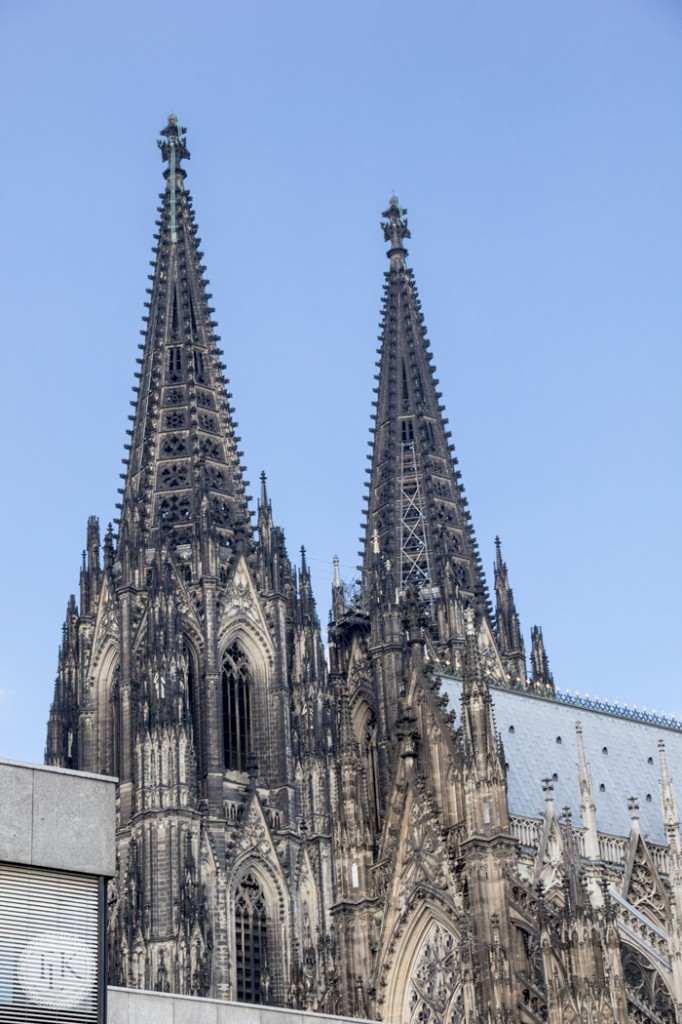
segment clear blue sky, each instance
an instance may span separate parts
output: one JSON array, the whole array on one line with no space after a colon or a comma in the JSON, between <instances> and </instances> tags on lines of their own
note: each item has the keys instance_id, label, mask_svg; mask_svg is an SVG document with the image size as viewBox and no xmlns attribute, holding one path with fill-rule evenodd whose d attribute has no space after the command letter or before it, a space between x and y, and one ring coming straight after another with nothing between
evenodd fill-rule
<instances>
[{"instance_id":1,"label":"clear blue sky","mask_svg":"<svg viewBox=\"0 0 682 1024\"><path fill-rule=\"evenodd\" d=\"M557 686L680 714L680 343L682 332L682 8L677 0L457 0L418 3L225 0L210 2L3 0L1 29L2 443L0 756L41 760L66 599L76 588L87 517L114 518L162 168L155 140L170 111L188 128L188 183L193 195L254 496L262 468L292 556L307 545L321 615L326 619L332 556L338 552L346 579L355 572L385 247L377 222L393 189L410 212L410 255L490 584L496 532L500 534L527 642L531 624L541 624Z\"/></svg>"}]
</instances>

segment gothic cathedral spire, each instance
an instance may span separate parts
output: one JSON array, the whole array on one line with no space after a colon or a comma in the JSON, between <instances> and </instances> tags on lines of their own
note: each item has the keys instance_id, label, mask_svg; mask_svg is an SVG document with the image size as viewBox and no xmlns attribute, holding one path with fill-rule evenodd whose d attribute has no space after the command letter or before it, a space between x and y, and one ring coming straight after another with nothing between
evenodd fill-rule
<instances>
[{"instance_id":1,"label":"gothic cathedral spire","mask_svg":"<svg viewBox=\"0 0 682 1024\"><path fill-rule=\"evenodd\" d=\"M470 516L440 398L413 272L407 265L404 240L410 237L405 210L393 195L382 222L390 264L385 283L378 366L368 504L365 527L363 566L365 586L375 570L378 556L384 573L390 571L395 593L385 595L388 601L401 597L410 582L418 588L431 613L431 635L438 644L447 645L455 638L463 645L463 609L470 605L486 615L488 611L486 586Z\"/></svg>"},{"instance_id":2,"label":"gothic cathedral spire","mask_svg":"<svg viewBox=\"0 0 682 1024\"><path fill-rule=\"evenodd\" d=\"M161 196L154 267L149 297L135 405L120 520L121 536L134 543L138 536L148 548L161 537L172 549L191 542L207 527L213 530L225 550L251 541L251 526L233 414L226 391L218 339L204 271L190 195L185 185L186 173L181 162L190 158L183 129L174 115L170 117L158 145L165 164L166 187Z\"/></svg>"}]
</instances>

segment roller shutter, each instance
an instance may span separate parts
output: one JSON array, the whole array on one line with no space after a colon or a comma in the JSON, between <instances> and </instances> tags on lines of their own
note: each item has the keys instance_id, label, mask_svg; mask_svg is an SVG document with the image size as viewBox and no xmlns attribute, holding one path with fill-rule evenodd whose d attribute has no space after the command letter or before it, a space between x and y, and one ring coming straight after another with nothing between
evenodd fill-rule
<instances>
[{"instance_id":1,"label":"roller shutter","mask_svg":"<svg viewBox=\"0 0 682 1024\"><path fill-rule=\"evenodd\" d=\"M0 863L0 1023L9 1024L101 1024L100 993L103 989L100 929L101 899L100 879L94 877Z\"/></svg>"}]
</instances>

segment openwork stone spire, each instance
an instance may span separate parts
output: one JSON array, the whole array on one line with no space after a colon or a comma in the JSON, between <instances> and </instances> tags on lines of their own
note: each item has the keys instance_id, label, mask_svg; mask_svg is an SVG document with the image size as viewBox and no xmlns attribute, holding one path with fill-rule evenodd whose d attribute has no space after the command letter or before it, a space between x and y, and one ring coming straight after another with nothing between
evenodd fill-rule
<instances>
[{"instance_id":1,"label":"openwork stone spire","mask_svg":"<svg viewBox=\"0 0 682 1024\"><path fill-rule=\"evenodd\" d=\"M410 582L418 587L431 612L432 628L443 643L464 632L460 611L469 604L487 612L486 587L469 514L437 388L422 312L412 270L407 267L404 240L410 237L405 210L394 195L383 215L382 226L389 249L390 268L386 275L380 341L367 517L365 527L363 570L367 582L378 556L384 566L390 565L400 597Z\"/></svg>"},{"instance_id":2,"label":"openwork stone spire","mask_svg":"<svg viewBox=\"0 0 682 1024\"><path fill-rule=\"evenodd\" d=\"M190 195L186 188L183 161L190 158L183 129L172 115L158 143L164 163L165 190L161 195L155 253L142 351L130 441L121 516L122 536L134 537L151 546L162 536L171 547L190 542L209 529L217 535L226 550L252 536L240 455L221 358L199 244Z\"/></svg>"}]
</instances>

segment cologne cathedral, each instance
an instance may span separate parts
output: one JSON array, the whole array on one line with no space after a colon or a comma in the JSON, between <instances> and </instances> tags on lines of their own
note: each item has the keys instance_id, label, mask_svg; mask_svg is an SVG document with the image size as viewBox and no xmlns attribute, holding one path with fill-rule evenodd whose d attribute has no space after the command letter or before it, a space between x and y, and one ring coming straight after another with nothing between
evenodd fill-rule
<instances>
[{"instance_id":1,"label":"cologne cathedral","mask_svg":"<svg viewBox=\"0 0 682 1024\"><path fill-rule=\"evenodd\" d=\"M183 130L171 116L159 142L165 175L116 526L101 534L96 517L89 520L78 597L68 601L46 748L47 764L117 776L117 873L109 888L109 965L111 984L410 1024L615 1024L682 1021L682 849L679 818L682 747L680 722L555 691L540 627L533 627L528 657L500 543L496 542L493 591L489 591L447 424L413 272L407 264L405 211L393 196L381 222L387 251L360 586L350 599L335 568L326 655L306 561L292 565L263 477L253 517L185 169L189 155Z\"/></svg>"}]
</instances>

